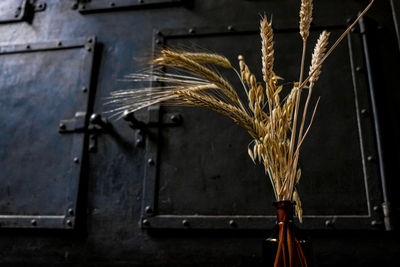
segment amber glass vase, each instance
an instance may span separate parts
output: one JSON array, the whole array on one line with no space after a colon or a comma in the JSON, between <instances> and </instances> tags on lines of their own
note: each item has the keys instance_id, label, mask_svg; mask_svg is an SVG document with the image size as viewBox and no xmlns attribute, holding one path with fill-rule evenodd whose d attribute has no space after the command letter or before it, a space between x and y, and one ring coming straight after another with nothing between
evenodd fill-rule
<instances>
[{"instance_id":1,"label":"amber glass vase","mask_svg":"<svg viewBox=\"0 0 400 267\"><path fill-rule=\"evenodd\" d=\"M277 210L277 221L269 237L263 240L263 254L264 266L284 267L299 267L306 266L308 267L313 266L312 261L312 249L310 240L302 235L294 223L293 219L295 202L291 201L279 201L273 203Z\"/></svg>"}]
</instances>

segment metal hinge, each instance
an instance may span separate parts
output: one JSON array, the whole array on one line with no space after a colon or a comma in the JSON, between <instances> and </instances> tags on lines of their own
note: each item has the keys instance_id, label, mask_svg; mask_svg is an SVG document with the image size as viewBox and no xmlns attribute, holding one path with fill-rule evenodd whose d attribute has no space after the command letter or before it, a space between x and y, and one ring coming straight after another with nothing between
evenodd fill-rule
<instances>
[{"instance_id":1,"label":"metal hinge","mask_svg":"<svg viewBox=\"0 0 400 267\"><path fill-rule=\"evenodd\" d=\"M77 112L73 118L61 120L59 124L59 133L73 133L80 132L84 131L85 127L85 122L86 112Z\"/></svg>"},{"instance_id":2,"label":"metal hinge","mask_svg":"<svg viewBox=\"0 0 400 267\"><path fill-rule=\"evenodd\" d=\"M136 147L144 146L145 135L149 133L149 128L158 127L169 127L180 126L183 120L182 116L178 113L163 113L160 121L150 121L146 123L136 119L133 113L126 112L123 117L125 121L129 122L129 125L132 129L136 130L135 135L135 143Z\"/></svg>"}]
</instances>

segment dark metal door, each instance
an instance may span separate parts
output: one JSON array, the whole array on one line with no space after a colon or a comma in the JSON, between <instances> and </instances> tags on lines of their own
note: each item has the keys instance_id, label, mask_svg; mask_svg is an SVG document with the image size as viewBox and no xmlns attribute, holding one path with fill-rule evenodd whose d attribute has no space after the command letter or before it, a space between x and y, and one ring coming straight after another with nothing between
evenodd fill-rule
<instances>
[{"instance_id":1,"label":"dark metal door","mask_svg":"<svg viewBox=\"0 0 400 267\"><path fill-rule=\"evenodd\" d=\"M274 221L270 184L261 167L252 164L246 152L249 138L244 131L222 116L205 110L188 108L156 107L136 112L136 118L150 125L147 134L131 128L125 120L105 122L109 114L104 103L112 90L131 88L134 84L123 81L125 75L143 70L161 47L214 51L225 55L237 66L237 55L242 54L252 70L260 78L260 43L258 35L259 14L272 15L276 36L276 73L286 79L286 91L297 77L301 42L297 35L299 2L290 0L257 1L253 0L186 1L182 0L35 0L0 2L0 265L76 266L262 266L261 243ZM385 167L393 218L399 214L396 181L400 148L397 140L400 133L397 115L399 53L393 14L398 15L396 1L376 1L366 18L365 30L355 29L324 64L321 79L315 89L315 96L322 96L315 122L300 158L303 175L299 188L305 213L303 227L311 235L314 245L315 265L320 266L343 266L351 261L356 266L378 265L393 266L400 248L394 234L384 232L386 204L379 171ZM331 43L365 5L366 1L339 1L317 0L315 4L311 39L314 43L323 28L332 32ZM382 148L386 155L383 167L379 161L368 78L372 75L375 81L376 105L382 128ZM234 74L220 70L236 87L237 80ZM88 120L93 112L103 115L103 119ZM365 50L365 35L370 49Z\"/></svg>"}]
</instances>

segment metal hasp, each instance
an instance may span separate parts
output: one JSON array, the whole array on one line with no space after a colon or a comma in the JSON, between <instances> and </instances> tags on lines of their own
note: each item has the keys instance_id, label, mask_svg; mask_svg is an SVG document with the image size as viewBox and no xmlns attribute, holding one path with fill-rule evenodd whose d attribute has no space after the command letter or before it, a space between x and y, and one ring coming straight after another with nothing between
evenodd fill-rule
<instances>
[{"instance_id":1,"label":"metal hasp","mask_svg":"<svg viewBox=\"0 0 400 267\"><path fill-rule=\"evenodd\" d=\"M383 201L382 205L384 217L384 221L385 229L388 231L392 230L390 218L390 203L388 197L387 189L385 168L384 163L384 159L381 140L382 140L379 118L376 104L375 91L373 77L371 67L370 56L368 46L368 39L367 30L364 17L362 17L359 22L360 33L362 37L363 46L364 50L365 62L367 73L368 85L370 96L371 106L373 118L374 128L376 137L377 153L379 166L379 170L383 195Z\"/></svg>"},{"instance_id":2,"label":"metal hasp","mask_svg":"<svg viewBox=\"0 0 400 267\"><path fill-rule=\"evenodd\" d=\"M185 0L110 0L98 0L94 1L76 0L71 7L74 9L78 9L80 13L84 14L86 13L111 12L121 10L126 10L143 8L152 7L168 7L182 5L184 5L191 1Z\"/></svg>"},{"instance_id":3,"label":"metal hasp","mask_svg":"<svg viewBox=\"0 0 400 267\"><path fill-rule=\"evenodd\" d=\"M30 0L2 0L0 3L0 23L10 23L24 21L30 21L36 11L37 12L44 11L46 8L46 3L42 1Z\"/></svg>"},{"instance_id":4,"label":"metal hasp","mask_svg":"<svg viewBox=\"0 0 400 267\"><path fill-rule=\"evenodd\" d=\"M249 140L247 133L229 121L211 112L198 109L153 106L148 109L149 120L158 120L168 113L177 112L186 118L181 127L164 129L160 128L151 129L151 137L146 138L145 173L140 226L144 229L268 229L274 224L276 217L272 204L273 195L261 166L254 166L241 146L235 144L245 144ZM306 229L381 229L384 221L381 210L372 208L382 204L382 193L376 165L373 160L376 151L374 133L368 112L370 108L367 85L361 71L356 70L365 68L363 60L363 46L353 31L348 38L348 46L342 45L335 52L336 62L327 61L323 68L334 68L338 62L352 62L335 71L335 76L323 75L314 94L320 95L324 102L318 109L319 118L313 125L313 137L307 140L300 162L304 179L300 186L303 204L307 209L302 227ZM195 27L155 30L153 40L154 51L158 51L163 46L190 46L190 42L218 53L224 53L233 62L238 56L231 51L252 51L259 37L257 28L244 25L228 25L219 27ZM283 51L292 51L297 38L295 29L277 28L273 31ZM259 66L259 55L254 53L243 54L249 66ZM329 29L333 35L339 35L346 29L346 25L331 25ZM315 151L330 151L321 156L315 157ZM320 31L312 30L310 34L316 39ZM283 59L281 66L290 65L292 61ZM332 128L332 123L341 121L340 126ZM338 184L346 185L346 190L340 190ZM347 102L337 106L344 98ZM337 145L345 143L346 149ZM277 67L277 73L285 72ZM231 84L236 88L241 84ZM316 197L315 190L319 192Z\"/></svg>"},{"instance_id":5,"label":"metal hasp","mask_svg":"<svg viewBox=\"0 0 400 267\"><path fill-rule=\"evenodd\" d=\"M84 143L88 121L89 97L91 85L95 37L68 40L58 40L53 42L33 43L18 45L0 46L0 70L4 75L0 75L0 104L1 108L0 115L0 187L0 228L9 228L74 229L76 224L77 199L80 179L85 161Z\"/></svg>"}]
</instances>

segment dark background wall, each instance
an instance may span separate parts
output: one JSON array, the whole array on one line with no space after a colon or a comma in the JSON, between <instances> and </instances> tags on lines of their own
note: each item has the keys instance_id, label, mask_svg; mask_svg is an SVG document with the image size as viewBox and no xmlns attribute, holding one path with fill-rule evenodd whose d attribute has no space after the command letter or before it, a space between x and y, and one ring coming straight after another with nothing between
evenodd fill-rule
<instances>
[{"instance_id":1,"label":"dark background wall","mask_svg":"<svg viewBox=\"0 0 400 267\"><path fill-rule=\"evenodd\" d=\"M154 108L134 114L141 121L154 123L144 131L131 128L126 120L110 120L112 126L103 127L88 119L93 112L108 118L106 98L112 90L131 88L133 83L121 81L127 74L142 70L163 45L177 49L224 53L237 67L236 56L242 54L261 81L258 23L261 14L272 14L276 38L276 72L290 83L298 76L301 42L297 32L299 1L289 0L150 1L120 0L110 1L100 0L82 1L62 0L25 1L11 0L0 3L0 138L0 265L8 266L261 266L261 242L274 224L273 195L260 165L255 167L247 157L246 146L250 140L244 131L222 116L207 111L187 108ZM396 266L400 246L397 233L400 202L398 191L399 153L398 84L399 40L396 34L400 5L395 1L377 0L363 21L327 60L315 95L322 97L317 117L300 162L304 174L299 189L302 197L305 217L301 226L312 239L315 266ZM317 0L314 5L314 17L310 41L315 42L320 31L325 28L332 32L331 44L366 5L367 1ZM234 74L219 69L238 88ZM374 123L379 120L380 139ZM390 217L383 214L390 203Z\"/></svg>"}]
</instances>

